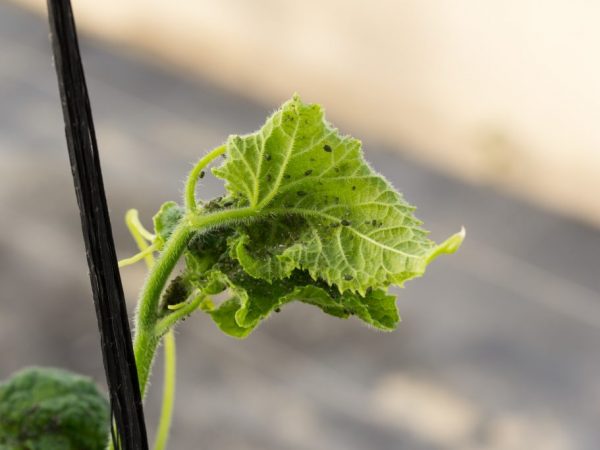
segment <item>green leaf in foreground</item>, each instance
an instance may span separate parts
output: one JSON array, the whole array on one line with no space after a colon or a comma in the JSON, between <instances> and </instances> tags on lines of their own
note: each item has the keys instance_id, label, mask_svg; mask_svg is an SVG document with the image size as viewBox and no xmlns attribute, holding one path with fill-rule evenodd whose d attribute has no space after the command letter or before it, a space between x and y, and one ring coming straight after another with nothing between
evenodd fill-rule
<instances>
[{"instance_id":1,"label":"green leaf in foreground","mask_svg":"<svg viewBox=\"0 0 600 450\"><path fill-rule=\"evenodd\" d=\"M253 208L263 213L264 220L239 227L239 235L232 249L245 270L254 277L270 281L288 276L296 269L308 271L312 277L337 286L341 292L352 290L364 295L369 288L380 289L422 275L432 256L446 250L430 240L413 213L413 209L383 176L374 171L364 160L359 141L349 136L343 136L325 120L322 108L318 105L306 105L296 96L271 116L260 130L253 134L230 137L227 142L227 159L223 165L212 170L215 175L224 179L226 188L239 205Z\"/></svg>"},{"instance_id":2,"label":"green leaf in foreground","mask_svg":"<svg viewBox=\"0 0 600 450\"><path fill-rule=\"evenodd\" d=\"M101 395L91 379L62 370L43 368L28 368L14 375L11 379L0 385L0 448L47 450L102 450L106 447L109 428L109 408L107 400Z\"/></svg>"},{"instance_id":3,"label":"green leaf in foreground","mask_svg":"<svg viewBox=\"0 0 600 450\"><path fill-rule=\"evenodd\" d=\"M440 254L455 252L464 238L464 232L458 233L439 245L429 239L419 220L413 214L414 210L383 176L374 171L364 160L360 142L352 137L342 135L326 121L321 106L304 104L296 95L271 116L259 131L243 136L231 136L225 145L212 151L209 155L224 155L226 160L212 172L225 181L226 196L204 203L199 209L186 197L187 212L173 202L165 203L155 218L156 235L166 242L175 226L191 227L192 236L184 250L186 265L182 273L173 281L163 297L161 317L180 317L197 307L209 314L224 332L237 337L245 337L264 319L288 303L295 300L318 307L328 314L344 318L354 315L370 325L383 330L395 329L399 319L393 296L387 295L389 285L402 285L405 281L423 274L428 264ZM226 295L226 300L220 303L211 299L215 294Z\"/></svg>"}]
</instances>

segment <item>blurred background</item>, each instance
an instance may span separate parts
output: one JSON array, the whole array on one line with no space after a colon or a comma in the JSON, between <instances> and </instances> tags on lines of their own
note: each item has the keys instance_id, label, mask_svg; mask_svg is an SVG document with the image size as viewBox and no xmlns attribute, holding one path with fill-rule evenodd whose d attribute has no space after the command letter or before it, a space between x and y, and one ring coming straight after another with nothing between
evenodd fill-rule
<instances>
[{"instance_id":1,"label":"blurred background","mask_svg":"<svg viewBox=\"0 0 600 450\"><path fill-rule=\"evenodd\" d=\"M74 2L119 257L136 252L121 219L128 208L137 207L146 225L163 201L180 199L184 176L199 156L223 142L229 134L250 132L259 127L270 112L297 90L305 101L323 103L333 124L363 140L367 159L402 191L438 241L465 225L469 235L458 254L435 261L424 279L413 281L397 295L403 322L395 333L378 333L352 321L338 321L304 305L290 305L242 342L224 336L200 313L178 329L178 388L171 449L259 450L421 450L597 449L600 438L600 198L600 4L584 2L373 1L206 1L78 0ZM78 215L69 167L56 79L51 60L44 4L41 0L0 1L0 380L26 364L53 365L81 372L105 383ZM142 263L122 271L130 309L146 274ZM150 430L156 422L160 403L161 361L159 357L146 413ZM219 194L220 184L207 178L202 188L207 198Z\"/></svg>"}]
</instances>

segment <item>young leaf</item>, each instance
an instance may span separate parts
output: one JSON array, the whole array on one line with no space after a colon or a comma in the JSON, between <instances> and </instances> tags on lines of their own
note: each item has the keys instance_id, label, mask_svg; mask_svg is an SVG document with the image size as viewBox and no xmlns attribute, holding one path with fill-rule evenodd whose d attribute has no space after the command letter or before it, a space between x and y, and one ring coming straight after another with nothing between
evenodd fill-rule
<instances>
[{"instance_id":1,"label":"young leaf","mask_svg":"<svg viewBox=\"0 0 600 450\"><path fill-rule=\"evenodd\" d=\"M364 161L360 141L348 136L343 136L325 120L320 106L303 104L297 95L269 118L263 127L255 133L243 136L231 136L227 142L227 160L219 167L212 170L215 175L225 180L226 188L239 205L249 207L261 213L266 219L239 227L239 233L232 245L232 252L247 273L270 282L288 276L296 269L308 271L313 279L321 279L343 291L352 290L364 296L368 288L384 289L391 284L401 284L408 279L422 275L431 256L445 251L445 247L436 247L413 214L413 209L388 182Z\"/></svg>"},{"instance_id":2,"label":"young leaf","mask_svg":"<svg viewBox=\"0 0 600 450\"><path fill-rule=\"evenodd\" d=\"M183 208L179 206L176 202L168 201L163 204L153 218L154 227L158 242L162 245L166 242L177 225L184 215L185 212Z\"/></svg>"}]
</instances>

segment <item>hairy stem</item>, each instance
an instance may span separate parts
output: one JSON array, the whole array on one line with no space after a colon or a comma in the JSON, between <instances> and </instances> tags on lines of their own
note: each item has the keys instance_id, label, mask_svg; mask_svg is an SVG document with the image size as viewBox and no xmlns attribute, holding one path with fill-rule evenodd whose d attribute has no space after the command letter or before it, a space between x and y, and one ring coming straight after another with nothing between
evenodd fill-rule
<instances>
[{"instance_id":1,"label":"hairy stem","mask_svg":"<svg viewBox=\"0 0 600 450\"><path fill-rule=\"evenodd\" d=\"M172 233L149 275L143 288L138 304L138 308L136 316L136 326L134 344L134 351L138 372L140 391L144 395L151 367L160 338L155 332L155 326L158 319L158 309L160 296L168 280L170 275L192 235L192 231L185 219L180 224Z\"/></svg>"},{"instance_id":2,"label":"hairy stem","mask_svg":"<svg viewBox=\"0 0 600 450\"><path fill-rule=\"evenodd\" d=\"M172 419L174 405L176 384L176 343L174 334L174 330L170 329L165 333L163 339L164 345L164 374L161 413L155 441L155 450L164 450L168 440ZM146 240L153 242L156 236L144 228L139 219L138 210L132 209L126 213L125 219L127 226L137 245L141 253L146 253L148 249L153 249L154 245L149 245ZM155 261L152 253L145 255L145 260L148 270L152 270Z\"/></svg>"}]
</instances>

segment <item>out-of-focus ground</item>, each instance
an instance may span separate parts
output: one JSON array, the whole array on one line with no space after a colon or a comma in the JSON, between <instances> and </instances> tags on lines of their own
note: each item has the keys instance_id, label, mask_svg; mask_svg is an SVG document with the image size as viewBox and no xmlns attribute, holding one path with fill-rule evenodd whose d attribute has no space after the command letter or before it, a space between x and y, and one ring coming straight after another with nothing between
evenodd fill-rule
<instances>
[{"instance_id":1,"label":"out-of-focus ground","mask_svg":"<svg viewBox=\"0 0 600 450\"><path fill-rule=\"evenodd\" d=\"M597 257L600 247L598 230L486 189L462 184L398 156L397 150L366 134L364 147L373 166L387 176L419 208L418 213L437 241L465 225L469 234L459 254L436 261L423 279L412 281L398 295L403 322L395 333L377 333L352 320L342 322L303 305L290 305L242 342L222 335L207 318L199 313L178 329L178 388L171 449L260 450L422 450L596 450L600 441L600 275ZM62 366L104 380L92 300L66 150L61 112L45 20L2 2L0 16L0 380L26 364ZM253 131L281 100L265 105L172 70L167 62L151 64L122 49L83 38L82 46L119 255L125 257L136 251L120 219L128 207L138 207L146 224L163 201L180 198L185 173L203 152L221 143L228 134ZM131 306L145 274L141 264L123 270L126 293ZM146 409L150 430L157 419L161 381L160 358ZM202 188L207 198L219 193L219 185L208 178ZM337 124L337 112L329 116ZM308 95L306 101L321 101Z\"/></svg>"},{"instance_id":2,"label":"out-of-focus ground","mask_svg":"<svg viewBox=\"0 0 600 450\"><path fill-rule=\"evenodd\" d=\"M479 0L375 0L367 2L340 0L304 0L300 2L218 0L184 0L162 1L134 0L79 0L73 3L82 28L104 39L135 48L253 98L275 104L295 91L323 102L344 127L374 136L393 148L477 185L494 185L522 197L600 225L600 90L598 84L600 77L600 2L540 2L536 0L507 0L487 3ZM44 14L46 0L14 0Z\"/></svg>"}]
</instances>

